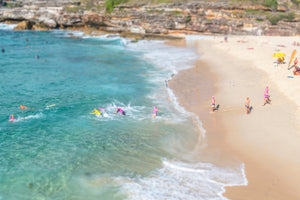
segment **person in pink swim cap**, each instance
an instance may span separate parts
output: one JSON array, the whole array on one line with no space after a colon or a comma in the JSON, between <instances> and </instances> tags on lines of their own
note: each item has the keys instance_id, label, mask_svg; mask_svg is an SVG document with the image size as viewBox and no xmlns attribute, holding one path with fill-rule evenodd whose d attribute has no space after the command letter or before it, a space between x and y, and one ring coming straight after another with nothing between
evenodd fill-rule
<instances>
[{"instance_id":1,"label":"person in pink swim cap","mask_svg":"<svg viewBox=\"0 0 300 200\"><path fill-rule=\"evenodd\" d=\"M158 110L156 106L154 106L152 117L155 118L157 116L157 112L163 112L161 111L159 109Z\"/></svg>"},{"instance_id":2,"label":"person in pink swim cap","mask_svg":"<svg viewBox=\"0 0 300 200\"><path fill-rule=\"evenodd\" d=\"M15 121L17 119L14 119L14 115L13 114L9 116L9 121Z\"/></svg>"},{"instance_id":3,"label":"person in pink swim cap","mask_svg":"<svg viewBox=\"0 0 300 200\"><path fill-rule=\"evenodd\" d=\"M216 97L212 96L211 105L212 112L214 112L216 108L215 102L215 98Z\"/></svg>"},{"instance_id":4,"label":"person in pink swim cap","mask_svg":"<svg viewBox=\"0 0 300 200\"><path fill-rule=\"evenodd\" d=\"M119 111L122 115L126 115L125 111L124 111L119 107L117 107L117 110L113 113L118 113Z\"/></svg>"}]
</instances>

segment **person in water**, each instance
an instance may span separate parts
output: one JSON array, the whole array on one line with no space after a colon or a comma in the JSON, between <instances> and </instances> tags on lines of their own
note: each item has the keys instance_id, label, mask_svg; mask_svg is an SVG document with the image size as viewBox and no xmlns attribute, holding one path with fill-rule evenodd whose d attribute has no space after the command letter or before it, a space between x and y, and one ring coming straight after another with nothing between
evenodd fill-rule
<instances>
[{"instance_id":1,"label":"person in water","mask_svg":"<svg viewBox=\"0 0 300 200\"><path fill-rule=\"evenodd\" d=\"M215 103L215 98L216 97L212 96L211 107L213 113L216 108Z\"/></svg>"},{"instance_id":2,"label":"person in water","mask_svg":"<svg viewBox=\"0 0 300 200\"><path fill-rule=\"evenodd\" d=\"M3 49L2 47L2 53L6 52L5 51L4 47Z\"/></svg>"},{"instance_id":3,"label":"person in water","mask_svg":"<svg viewBox=\"0 0 300 200\"><path fill-rule=\"evenodd\" d=\"M156 108L158 107L154 106L153 113L152 115L154 119L157 115L157 112L163 112L158 109Z\"/></svg>"},{"instance_id":4,"label":"person in water","mask_svg":"<svg viewBox=\"0 0 300 200\"><path fill-rule=\"evenodd\" d=\"M125 111L124 111L119 107L117 107L117 110L113 113L118 113L119 112L124 115L126 115Z\"/></svg>"},{"instance_id":5,"label":"person in water","mask_svg":"<svg viewBox=\"0 0 300 200\"><path fill-rule=\"evenodd\" d=\"M248 96L245 103L246 113L249 114L250 112L250 101Z\"/></svg>"},{"instance_id":6,"label":"person in water","mask_svg":"<svg viewBox=\"0 0 300 200\"><path fill-rule=\"evenodd\" d=\"M23 110L24 109L28 109L28 107L21 105L20 104L20 108Z\"/></svg>"},{"instance_id":7,"label":"person in water","mask_svg":"<svg viewBox=\"0 0 300 200\"><path fill-rule=\"evenodd\" d=\"M9 116L9 121L15 121L17 119L14 119L14 115L13 114Z\"/></svg>"},{"instance_id":8,"label":"person in water","mask_svg":"<svg viewBox=\"0 0 300 200\"><path fill-rule=\"evenodd\" d=\"M101 113L95 108L93 113L89 113L91 114L94 114L101 115Z\"/></svg>"}]
</instances>

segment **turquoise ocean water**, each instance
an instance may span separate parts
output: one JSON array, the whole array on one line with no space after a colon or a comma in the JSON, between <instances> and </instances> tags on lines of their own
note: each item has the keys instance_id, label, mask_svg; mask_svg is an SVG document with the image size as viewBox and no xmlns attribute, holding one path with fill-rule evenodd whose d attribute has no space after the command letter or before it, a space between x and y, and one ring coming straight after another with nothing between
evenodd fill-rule
<instances>
[{"instance_id":1,"label":"turquoise ocean water","mask_svg":"<svg viewBox=\"0 0 300 200\"><path fill-rule=\"evenodd\" d=\"M96 37L84 36L79 32L53 31L44 32L20 31L12 31L12 26L0 24L0 49L5 49L4 53L0 53L0 199L11 200L41 199L45 200L60 199L88 200L93 199L113 200L124 199L148 200L173 199L223 199L224 186L246 184L242 165L235 169L222 168L193 158L199 148L205 148L205 132L199 119L179 106L171 90L167 87L166 80L170 79L171 75L185 68L189 68L198 56L193 49L186 49L167 46L161 41L141 41L133 44L127 39L116 36L100 36ZM90 115L93 109L99 107L106 108L103 116ZM163 111L156 119L152 118L153 105ZM112 114L119 105L128 115ZM16 121L8 122L9 114L14 114ZM22 104L30 108L23 111L18 107Z\"/></svg>"}]
</instances>

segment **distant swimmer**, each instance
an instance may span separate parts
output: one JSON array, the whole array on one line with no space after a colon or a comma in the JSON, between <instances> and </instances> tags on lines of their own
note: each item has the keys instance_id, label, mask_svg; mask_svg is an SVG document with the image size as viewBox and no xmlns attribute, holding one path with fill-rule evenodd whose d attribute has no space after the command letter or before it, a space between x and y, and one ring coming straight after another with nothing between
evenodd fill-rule
<instances>
[{"instance_id":1,"label":"distant swimmer","mask_svg":"<svg viewBox=\"0 0 300 200\"><path fill-rule=\"evenodd\" d=\"M36 55L36 58L39 59L40 58L39 55Z\"/></svg>"},{"instance_id":2,"label":"distant swimmer","mask_svg":"<svg viewBox=\"0 0 300 200\"><path fill-rule=\"evenodd\" d=\"M101 115L101 113L95 108L93 113L89 113L92 114Z\"/></svg>"},{"instance_id":3,"label":"distant swimmer","mask_svg":"<svg viewBox=\"0 0 300 200\"><path fill-rule=\"evenodd\" d=\"M56 105L57 104L53 104L51 105L47 105L46 108L52 107Z\"/></svg>"},{"instance_id":4,"label":"distant swimmer","mask_svg":"<svg viewBox=\"0 0 300 200\"><path fill-rule=\"evenodd\" d=\"M20 104L20 109L24 110L22 109L28 109L28 107L21 105Z\"/></svg>"},{"instance_id":5,"label":"distant swimmer","mask_svg":"<svg viewBox=\"0 0 300 200\"><path fill-rule=\"evenodd\" d=\"M27 43L29 41L26 37L25 39Z\"/></svg>"},{"instance_id":6,"label":"distant swimmer","mask_svg":"<svg viewBox=\"0 0 300 200\"><path fill-rule=\"evenodd\" d=\"M113 113L118 113L119 112L124 115L126 115L125 111L124 111L119 107L117 107L117 110Z\"/></svg>"},{"instance_id":7,"label":"distant swimmer","mask_svg":"<svg viewBox=\"0 0 300 200\"><path fill-rule=\"evenodd\" d=\"M13 114L9 116L9 121L15 121L17 119L15 119Z\"/></svg>"},{"instance_id":8,"label":"distant swimmer","mask_svg":"<svg viewBox=\"0 0 300 200\"><path fill-rule=\"evenodd\" d=\"M163 112L158 109L156 108L158 107L154 106L153 113L152 115L154 119L157 115L157 112Z\"/></svg>"},{"instance_id":9,"label":"distant swimmer","mask_svg":"<svg viewBox=\"0 0 300 200\"><path fill-rule=\"evenodd\" d=\"M6 52L5 51L4 47L3 49L2 47L2 53Z\"/></svg>"}]
</instances>

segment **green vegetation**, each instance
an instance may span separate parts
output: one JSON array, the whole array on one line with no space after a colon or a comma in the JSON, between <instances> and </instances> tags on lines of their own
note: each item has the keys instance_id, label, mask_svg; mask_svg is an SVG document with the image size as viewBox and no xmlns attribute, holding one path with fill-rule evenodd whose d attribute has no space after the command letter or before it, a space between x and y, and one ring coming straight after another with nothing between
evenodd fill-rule
<instances>
[{"instance_id":1,"label":"green vegetation","mask_svg":"<svg viewBox=\"0 0 300 200\"><path fill-rule=\"evenodd\" d=\"M293 4L296 4L294 5L299 6L300 2L299 0L291 0Z\"/></svg>"},{"instance_id":2,"label":"green vegetation","mask_svg":"<svg viewBox=\"0 0 300 200\"><path fill-rule=\"evenodd\" d=\"M267 17L269 21L270 21L272 25L275 25L280 21L284 19L288 21L293 21L295 17L295 13L292 11L290 11L286 13L280 13L282 14L276 13L272 14L268 16Z\"/></svg>"},{"instance_id":3,"label":"green vegetation","mask_svg":"<svg viewBox=\"0 0 300 200\"><path fill-rule=\"evenodd\" d=\"M276 10L278 6L278 4L277 0L265 0L265 3L264 1L263 5L272 9L272 10Z\"/></svg>"},{"instance_id":4,"label":"green vegetation","mask_svg":"<svg viewBox=\"0 0 300 200\"><path fill-rule=\"evenodd\" d=\"M171 11L171 13L173 16L182 15L183 13L179 11Z\"/></svg>"},{"instance_id":5,"label":"green vegetation","mask_svg":"<svg viewBox=\"0 0 300 200\"><path fill-rule=\"evenodd\" d=\"M78 6L74 7L65 7L64 10L68 12L78 12L80 9L80 7Z\"/></svg>"},{"instance_id":6,"label":"green vegetation","mask_svg":"<svg viewBox=\"0 0 300 200\"><path fill-rule=\"evenodd\" d=\"M128 1L126 0L106 0L105 4L103 5L105 5L105 9L107 12L111 12L113 11L115 6L122 3L126 3Z\"/></svg>"},{"instance_id":7,"label":"green vegetation","mask_svg":"<svg viewBox=\"0 0 300 200\"><path fill-rule=\"evenodd\" d=\"M281 15L277 14L272 14L267 17L269 21L270 21L272 25L277 25L277 24L281 19L282 21Z\"/></svg>"},{"instance_id":8,"label":"green vegetation","mask_svg":"<svg viewBox=\"0 0 300 200\"><path fill-rule=\"evenodd\" d=\"M185 23L189 23L191 20L191 16L189 14L185 19Z\"/></svg>"}]
</instances>

